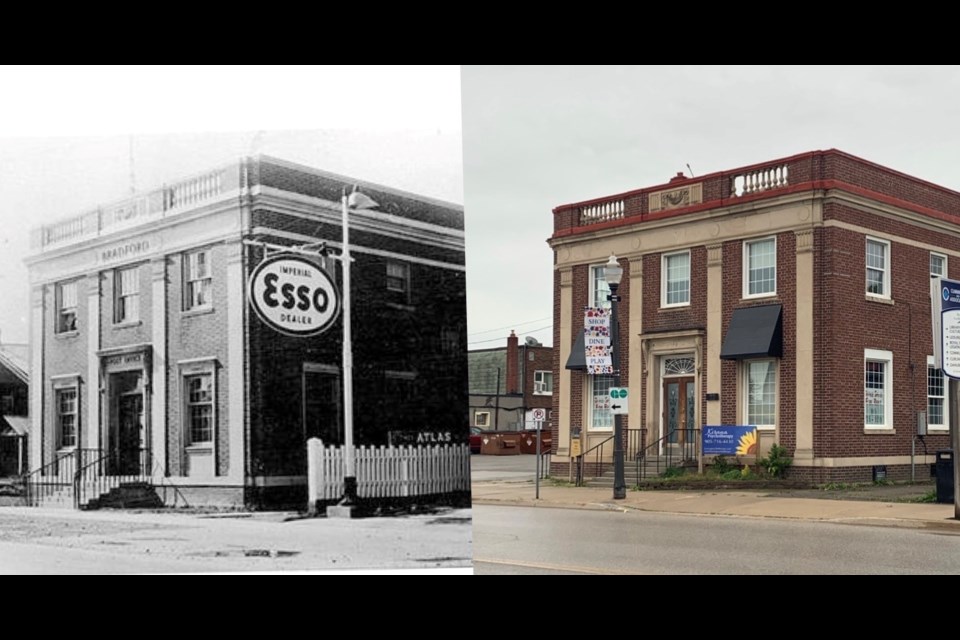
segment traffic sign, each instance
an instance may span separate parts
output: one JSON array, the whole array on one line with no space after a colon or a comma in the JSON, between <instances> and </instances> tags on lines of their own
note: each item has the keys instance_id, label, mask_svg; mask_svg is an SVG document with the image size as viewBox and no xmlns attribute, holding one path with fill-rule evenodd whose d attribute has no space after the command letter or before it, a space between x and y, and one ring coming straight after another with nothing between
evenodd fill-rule
<instances>
[{"instance_id":1,"label":"traffic sign","mask_svg":"<svg viewBox=\"0 0 960 640\"><path fill-rule=\"evenodd\" d=\"M960 282L941 279L940 284L941 320L941 330L940 340L942 356L942 369L945 375L954 379L960 379Z\"/></svg>"},{"instance_id":2,"label":"traffic sign","mask_svg":"<svg viewBox=\"0 0 960 640\"><path fill-rule=\"evenodd\" d=\"M611 413L614 415L626 415L628 412L628 388L624 387L611 387L609 393L611 401L610 404Z\"/></svg>"},{"instance_id":3,"label":"traffic sign","mask_svg":"<svg viewBox=\"0 0 960 640\"><path fill-rule=\"evenodd\" d=\"M546 409L540 408L535 408L532 412L532 418L534 422L543 422L546 417Z\"/></svg>"}]
</instances>

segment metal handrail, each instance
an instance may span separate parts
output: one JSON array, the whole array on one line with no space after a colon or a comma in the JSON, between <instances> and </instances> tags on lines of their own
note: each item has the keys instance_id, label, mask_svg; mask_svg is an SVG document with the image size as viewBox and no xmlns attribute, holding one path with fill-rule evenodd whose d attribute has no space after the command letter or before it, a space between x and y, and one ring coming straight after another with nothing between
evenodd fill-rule
<instances>
[{"instance_id":1,"label":"metal handrail","mask_svg":"<svg viewBox=\"0 0 960 640\"><path fill-rule=\"evenodd\" d=\"M74 496L74 506L79 509L93 499L101 497L113 489L125 483L147 481L152 477L151 453L149 449L142 448L137 450L136 463L136 472L126 472L125 465L131 462L130 452L114 450L100 455L92 461L77 469L73 478Z\"/></svg>"},{"instance_id":2,"label":"metal handrail","mask_svg":"<svg viewBox=\"0 0 960 640\"><path fill-rule=\"evenodd\" d=\"M697 454L700 429L686 428L682 429L672 429L668 433L644 448L636 454L635 459L637 483L643 478L646 471L646 462L650 450L655 448L658 452L663 444L669 445L664 447L666 455L666 468L672 467L674 448L669 446L671 444L670 440L674 435L682 432L684 436L682 447L683 456L680 460L697 459ZM658 477L660 474L660 463L662 457L658 454L656 458ZM688 455L692 446L694 455L692 457Z\"/></svg>"},{"instance_id":3,"label":"metal handrail","mask_svg":"<svg viewBox=\"0 0 960 640\"><path fill-rule=\"evenodd\" d=\"M54 476L59 477L70 474L62 474L59 469L70 461L75 463L78 450L74 449L62 454L58 454L54 459L37 469L22 476L27 506L39 506L41 499L51 495L58 489L70 485L66 482L44 481L43 478L50 476L52 470ZM36 484L36 492L33 491Z\"/></svg>"},{"instance_id":4,"label":"metal handrail","mask_svg":"<svg viewBox=\"0 0 960 640\"><path fill-rule=\"evenodd\" d=\"M614 436L610 436L581 454L577 459L577 471L575 485L578 486L583 486L583 461L585 457L593 451L597 451L596 457L595 468L599 465L599 468L602 469L602 450L605 444L613 440ZM598 473L597 475L602 475L602 473Z\"/></svg>"}]
</instances>

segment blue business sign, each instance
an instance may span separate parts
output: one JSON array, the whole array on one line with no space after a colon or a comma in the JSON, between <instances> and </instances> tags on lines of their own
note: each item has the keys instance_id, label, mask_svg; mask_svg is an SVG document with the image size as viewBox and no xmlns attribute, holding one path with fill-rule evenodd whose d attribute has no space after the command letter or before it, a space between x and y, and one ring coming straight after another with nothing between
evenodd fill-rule
<instances>
[{"instance_id":1,"label":"blue business sign","mask_svg":"<svg viewBox=\"0 0 960 640\"><path fill-rule=\"evenodd\" d=\"M940 284L941 312L941 339L942 369L944 374L951 378L960 379L960 282L941 279Z\"/></svg>"},{"instance_id":2,"label":"blue business sign","mask_svg":"<svg viewBox=\"0 0 960 640\"><path fill-rule=\"evenodd\" d=\"M757 428L753 426L733 426L723 425L721 426L704 426L702 433L702 455L757 455Z\"/></svg>"}]
</instances>

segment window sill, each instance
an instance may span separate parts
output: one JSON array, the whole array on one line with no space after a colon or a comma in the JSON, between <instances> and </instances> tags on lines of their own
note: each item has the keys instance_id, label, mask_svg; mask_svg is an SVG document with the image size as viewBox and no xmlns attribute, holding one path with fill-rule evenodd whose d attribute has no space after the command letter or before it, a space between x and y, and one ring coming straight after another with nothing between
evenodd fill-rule
<instances>
[{"instance_id":1,"label":"window sill","mask_svg":"<svg viewBox=\"0 0 960 640\"><path fill-rule=\"evenodd\" d=\"M863 431L864 435L896 435L896 429L892 428L876 428L864 427Z\"/></svg>"},{"instance_id":2,"label":"window sill","mask_svg":"<svg viewBox=\"0 0 960 640\"><path fill-rule=\"evenodd\" d=\"M691 307L691 303L681 303L683 304L665 305L661 305L659 311L672 311L685 310Z\"/></svg>"},{"instance_id":3,"label":"window sill","mask_svg":"<svg viewBox=\"0 0 960 640\"><path fill-rule=\"evenodd\" d=\"M142 320L137 320L135 321L131 321L115 323L112 325L112 329L119 330L137 327L142 325Z\"/></svg>"},{"instance_id":4,"label":"window sill","mask_svg":"<svg viewBox=\"0 0 960 640\"><path fill-rule=\"evenodd\" d=\"M878 303L892 306L895 305L895 301L888 297L879 296L867 294L865 296L866 301Z\"/></svg>"},{"instance_id":5,"label":"window sill","mask_svg":"<svg viewBox=\"0 0 960 640\"><path fill-rule=\"evenodd\" d=\"M533 394L534 396L543 397L552 397L552 392L534 392Z\"/></svg>"},{"instance_id":6,"label":"window sill","mask_svg":"<svg viewBox=\"0 0 960 640\"><path fill-rule=\"evenodd\" d=\"M772 293L748 295L742 295L741 302L750 302L762 300L766 301L769 300L777 300L779 295L775 292Z\"/></svg>"},{"instance_id":7,"label":"window sill","mask_svg":"<svg viewBox=\"0 0 960 640\"><path fill-rule=\"evenodd\" d=\"M416 307L412 305L392 302L385 302L385 306L392 309L408 312L414 312L416 309Z\"/></svg>"},{"instance_id":8,"label":"window sill","mask_svg":"<svg viewBox=\"0 0 960 640\"><path fill-rule=\"evenodd\" d=\"M79 330L74 330L72 331L59 332L54 334L55 339L60 340L67 340L75 338L79 336Z\"/></svg>"},{"instance_id":9,"label":"window sill","mask_svg":"<svg viewBox=\"0 0 960 640\"><path fill-rule=\"evenodd\" d=\"M928 425L928 435L949 435L949 428L945 427L932 427Z\"/></svg>"},{"instance_id":10,"label":"window sill","mask_svg":"<svg viewBox=\"0 0 960 640\"><path fill-rule=\"evenodd\" d=\"M201 444L193 444L185 446L185 451L188 453L212 453L213 449L213 445L210 443L203 443Z\"/></svg>"},{"instance_id":11,"label":"window sill","mask_svg":"<svg viewBox=\"0 0 960 640\"><path fill-rule=\"evenodd\" d=\"M66 455L74 452L78 449L75 445L73 446L59 447L56 451L58 457L62 455Z\"/></svg>"},{"instance_id":12,"label":"window sill","mask_svg":"<svg viewBox=\"0 0 960 640\"><path fill-rule=\"evenodd\" d=\"M206 306L187 310L181 311L181 317L192 317L205 315L214 313L214 307L210 306Z\"/></svg>"}]
</instances>

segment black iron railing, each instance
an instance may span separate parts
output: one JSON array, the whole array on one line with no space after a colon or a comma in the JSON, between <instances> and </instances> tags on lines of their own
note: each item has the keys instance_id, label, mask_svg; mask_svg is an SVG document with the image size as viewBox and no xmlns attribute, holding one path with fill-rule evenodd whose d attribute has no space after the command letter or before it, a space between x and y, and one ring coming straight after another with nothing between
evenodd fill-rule
<instances>
[{"instance_id":1,"label":"black iron railing","mask_svg":"<svg viewBox=\"0 0 960 640\"><path fill-rule=\"evenodd\" d=\"M604 466L612 466L612 460L605 460L604 453L608 443L612 450L614 437L613 434L585 452L577 458L576 481L576 486L584 486L584 463L593 460L593 477L603 477ZM640 454L645 448L647 429L624 429L623 433L624 441L625 461L629 461Z\"/></svg>"},{"instance_id":2,"label":"black iron railing","mask_svg":"<svg viewBox=\"0 0 960 640\"><path fill-rule=\"evenodd\" d=\"M676 466L699 461L700 429L674 429L662 437L639 450L633 459L636 466L636 477L638 483L648 475L650 465L655 465L655 472L657 476L668 469Z\"/></svg>"},{"instance_id":3,"label":"black iron railing","mask_svg":"<svg viewBox=\"0 0 960 640\"><path fill-rule=\"evenodd\" d=\"M151 453L148 449L138 449L134 450L116 450L103 453L77 469L73 479L74 507L83 509L93 500L97 499L124 484L150 482L153 474L153 463Z\"/></svg>"}]
</instances>

